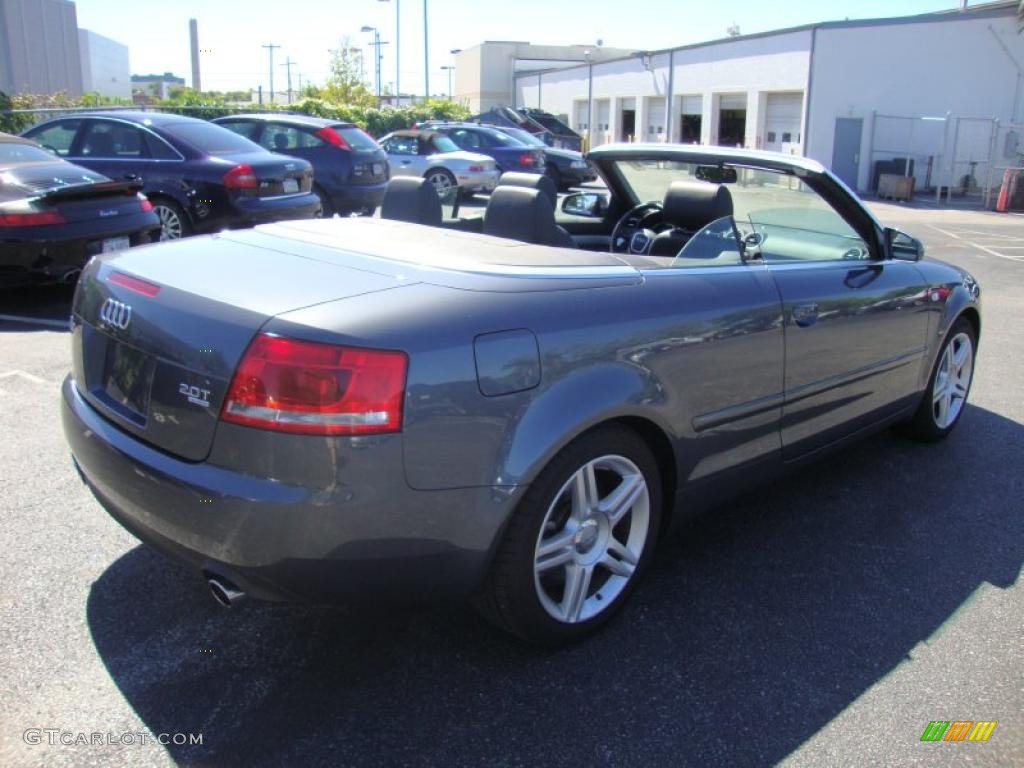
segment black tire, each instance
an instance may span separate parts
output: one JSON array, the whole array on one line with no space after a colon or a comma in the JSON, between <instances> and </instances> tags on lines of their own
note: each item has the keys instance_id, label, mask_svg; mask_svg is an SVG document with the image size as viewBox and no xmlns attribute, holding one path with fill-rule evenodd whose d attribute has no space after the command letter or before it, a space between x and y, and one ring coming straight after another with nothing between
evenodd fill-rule
<instances>
[{"instance_id":1,"label":"black tire","mask_svg":"<svg viewBox=\"0 0 1024 768\"><path fill-rule=\"evenodd\" d=\"M556 191L561 191L565 185L564 184L561 173L553 163L546 164L545 173L554 183Z\"/></svg>"},{"instance_id":2,"label":"black tire","mask_svg":"<svg viewBox=\"0 0 1024 768\"><path fill-rule=\"evenodd\" d=\"M458 186L455 176L447 169L440 167L434 167L424 173L424 177L432 182L440 194L447 189Z\"/></svg>"},{"instance_id":3,"label":"black tire","mask_svg":"<svg viewBox=\"0 0 1024 768\"><path fill-rule=\"evenodd\" d=\"M973 325L968 319L961 317L953 324L942 343L922 398L917 410L912 418L899 426L900 433L912 439L924 442L933 442L943 439L949 435L960 421L972 385L977 343L976 333ZM955 414L951 421L941 417L941 406L936 399L936 383L950 347L955 343L962 345L965 339L969 344L969 356L970 368L966 377L966 387Z\"/></svg>"},{"instance_id":4,"label":"black tire","mask_svg":"<svg viewBox=\"0 0 1024 768\"><path fill-rule=\"evenodd\" d=\"M323 189L319 185L313 184L313 193L318 197L321 203L321 211L317 218L332 218L336 212L332 205L329 197Z\"/></svg>"},{"instance_id":5,"label":"black tire","mask_svg":"<svg viewBox=\"0 0 1024 768\"><path fill-rule=\"evenodd\" d=\"M510 519L484 587L475 604L490 622L530 643L549 646L566 645L583 639L608 622L628 599L652 557L661 525L662 483L657 462L650 448L634 431L615 424L594 429L576 439L555 456L528 489ZM623 460L640 474L647 485L616 524L606 521L608 527L577 524L572 500L564 507L571 479L592 463ZM620 542L626 536L630 545L625 548L635 560L631 574L614 576L601 563L589 565L592 575L585 580L576 620L557 619L550 611L571 603L569 592L570 569L579 569L573 558L602 557L602 546L609 536ZM570 562L535 574L535 563L543 533L554 531L546 541L568 536L569 544L559 547L553 557L569 556ZM627 488L622 476L598 466L594 474L598 498L603 501L612 498L611 490ZM563 578L561 601L555 601L546 580ZM561 529L552 514L568 515ZM594 534L587 543L579 540L582 533ZM643 500L647 499L646 525L644 529ZM540 594L546 595L548 608ZM618 566L629 560L617 560Z\"/></svg>"},{"instance_id":6,"label":"black tire","mask_svg":"<svg viewBox=\"0 0 1024 768\"><path fill-rule=\"evenodd\" d=\"M158 235L160 241L180 239L189 236L192 232L191 223L179 205L171 199L157 196L149 198L154 210L161 222L161 228Z\"/></svg>"}]
</instances>

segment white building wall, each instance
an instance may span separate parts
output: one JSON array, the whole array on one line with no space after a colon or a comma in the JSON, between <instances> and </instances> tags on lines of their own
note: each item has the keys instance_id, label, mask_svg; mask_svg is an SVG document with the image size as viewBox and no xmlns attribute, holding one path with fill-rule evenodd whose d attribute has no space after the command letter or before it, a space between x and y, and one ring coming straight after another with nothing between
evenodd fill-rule
<instances>
[{"instance_id":1,"label":"white building wall","mask_svg":"<svg viewBox=\"0 0 1024 768\"><path fill-rule=\"evenodd\" d=\"M803 91L807 83L811 34L808 29L787 34L747 38L676 50L671 56L673 68L672 118L669 125L664 114L656 118L648 113L652 102L663 112L668 88L670 54L666 52L648 56L636 55L627 59L593 64L593 99L610 99L613 105L608 140L626 140L621 131L621 103L623 99L636 98L636 140L642 140L647 125L671 127L670 141L679 141L681 96L700 96L703 101L702 143L710 144L717 135L717 114L711 114L717 93L748 93L746 146L760 146L763 121L763 91ZM554 113L573 114L573 102L587 99L589 67L582 65L556 71L517 77L516 85L517 104L537 106ZM602 143L605 137L595 135L594 144Z\"/></svg>"},{"instance_id":2,"label":"white building wall","mask_svg":"<svg viewBox=\"0 0 1024 768\"><path fill-rule=\"evenodd\" d=\"M130 99L132 95L130 79L129 53L128 47L116 41L86 29L78 29L79 47L84 92L95 92L104 96Z\"/></svg>"},{"instance_id":3,"label":"white building wall","mask_svg":"<svg viewBox=\"0 0 1024 768\"><path fill-rule=\"evenodd\" d=\"M997 15L979 13L949 14L946 19L862 26L818 29L815 47L806 145L806 154L828 166L832 163L835 122L838 117L859 117L864 118L857 189L869 188L872 141L872 114L943 117L950 111L953 116L1023 120L1024 96L1018 96L1017 115L1013 115L1015 93L1021 87L1017 69L997 41L996 36L1024 66L1024 38L1017 33L1015 14L1012 9ZM941 124L931 127L920 124L915 142L917 151L941 148ZM882 135L877 146L910 139Z\"/></svg>"}]
</instances>

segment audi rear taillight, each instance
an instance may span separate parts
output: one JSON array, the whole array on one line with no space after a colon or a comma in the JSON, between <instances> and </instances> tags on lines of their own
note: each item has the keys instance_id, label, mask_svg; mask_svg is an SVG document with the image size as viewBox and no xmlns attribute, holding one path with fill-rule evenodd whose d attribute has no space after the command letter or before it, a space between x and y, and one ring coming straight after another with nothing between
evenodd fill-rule
<instances>
[{"instance_id":1,"label":"audi rear taillight","mask_svg":"<svg viewBox=\"0 0 1024 768\"><path fill-rule=\"evenodd\" d=\"M331 145L339 148L349 150L351 148L347 140L337 131L330 127L324 127L314 132L314 135Z\"/></svg>"},{"instance_id":2,"label":"audi rear taillight","mask_svg":"<svg viewBox=\"0 0 1024 768\"><path fill-rule=\"evenodd\" d=\"M46 211L44 212L16 213L0 213L0 227L14 227L37 226L59 224L65 223L65 219L61 213L57 211Z\"/></svg>"},{"instance_id":3,"label":"audi rear taillight","mask_svg":"<svg viewBox=\"0 0 1024 768\"><path fill-rule=\"evenodd\" d=\"M252 167L247 164L240 164L235 166L226 172L222 179L224 186L229 189L255 189L260 185Z\"/></svg>"},{"instance_id":4,"label":"audi rear taillight","mask_svg":"<svg viewBox=\"0 0 1024 768\"><path fill-rule=\"evenodd\" d=\"M536 156L530 153L522 153L519 157L519 161L520 165L527 166L532 166L537 165L537 160Z\"/></svg>"},{"instance_id":5,"label":"audi rear taillight","mask_svg":"<svg viewBox=\"0 0 1024 768\"><path fill-rule=\"evenodd\" d=\"M139 196L140 207L142 212L149 212L153 210L153 206L150 200L143 196Z\"/></svg>"},{"instance_id":6,"label":"audi rear taillight","mask_svg":"<svg viewBox=\"0 0 1024 768\"><path fill-rule=\"evenodd\" d=\"M365 435L400 431L407 366L407 355L401 351L377 350L303 341L262 333L253 340L238 367L229 388L221 414L224 421L271 430L314 435Z\"/></svg>"}]
</instances>

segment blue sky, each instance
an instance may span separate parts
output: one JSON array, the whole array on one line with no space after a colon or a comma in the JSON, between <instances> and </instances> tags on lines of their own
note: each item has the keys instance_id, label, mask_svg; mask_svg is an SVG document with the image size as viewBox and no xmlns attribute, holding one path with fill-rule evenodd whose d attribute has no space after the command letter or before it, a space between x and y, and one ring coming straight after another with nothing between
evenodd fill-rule
<instances>
[{"instance_id":1,"label":"blue sky","mask_svg":"<svg viewBox=\"0 0 1024 768\"><path fill-rule=\"evenodd\" d=\"M385 41L382 80L385 84L395 80L394 40L396 0L177 0L161 3L132 0L76 0L79 25L129 45L132 74L171 71L189 80L188 18L199 19L203 88L225 90L268 85L268 55L261 45L275 42L274 89L284 90L286 56L298 63L292 69L294 87L301 72L304 81L322 82L328 74L329 51L347 37L352 46L366 46L373 36L359 31L363 25L378 26ZM773 0L699 0L562 0L428 0L431 92L447 91L447 74L439 68L452 62L451 49L467 47L485 40L520 40L535 43L593 45L600 38L607 47L657 49L722 37L733 22L746 34L827 20L899 16L957 7L959 0ZM399 0L401 13L401 84L403 92L423 92L423 0ZM365 47L368 78L373 51Z\"/></svg>"}]
</instances>

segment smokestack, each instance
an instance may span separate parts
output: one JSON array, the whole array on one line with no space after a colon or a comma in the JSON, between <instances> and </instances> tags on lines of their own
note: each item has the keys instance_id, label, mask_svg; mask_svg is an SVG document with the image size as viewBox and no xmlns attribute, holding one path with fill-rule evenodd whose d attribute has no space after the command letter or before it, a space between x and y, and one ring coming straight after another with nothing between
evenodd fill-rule
<instances>
[{"instance_id":1,"label":"smokestack","mask_svg":"<svg viewBox=\"0 0 1024 768\"><path fill-rule=\"evenodd\" d=\"M192 89L198 92L201 91L201 86L197 20L193 18L189 20L190 41L191 51L192 83Z\"/></svg>"}]
</instances>

